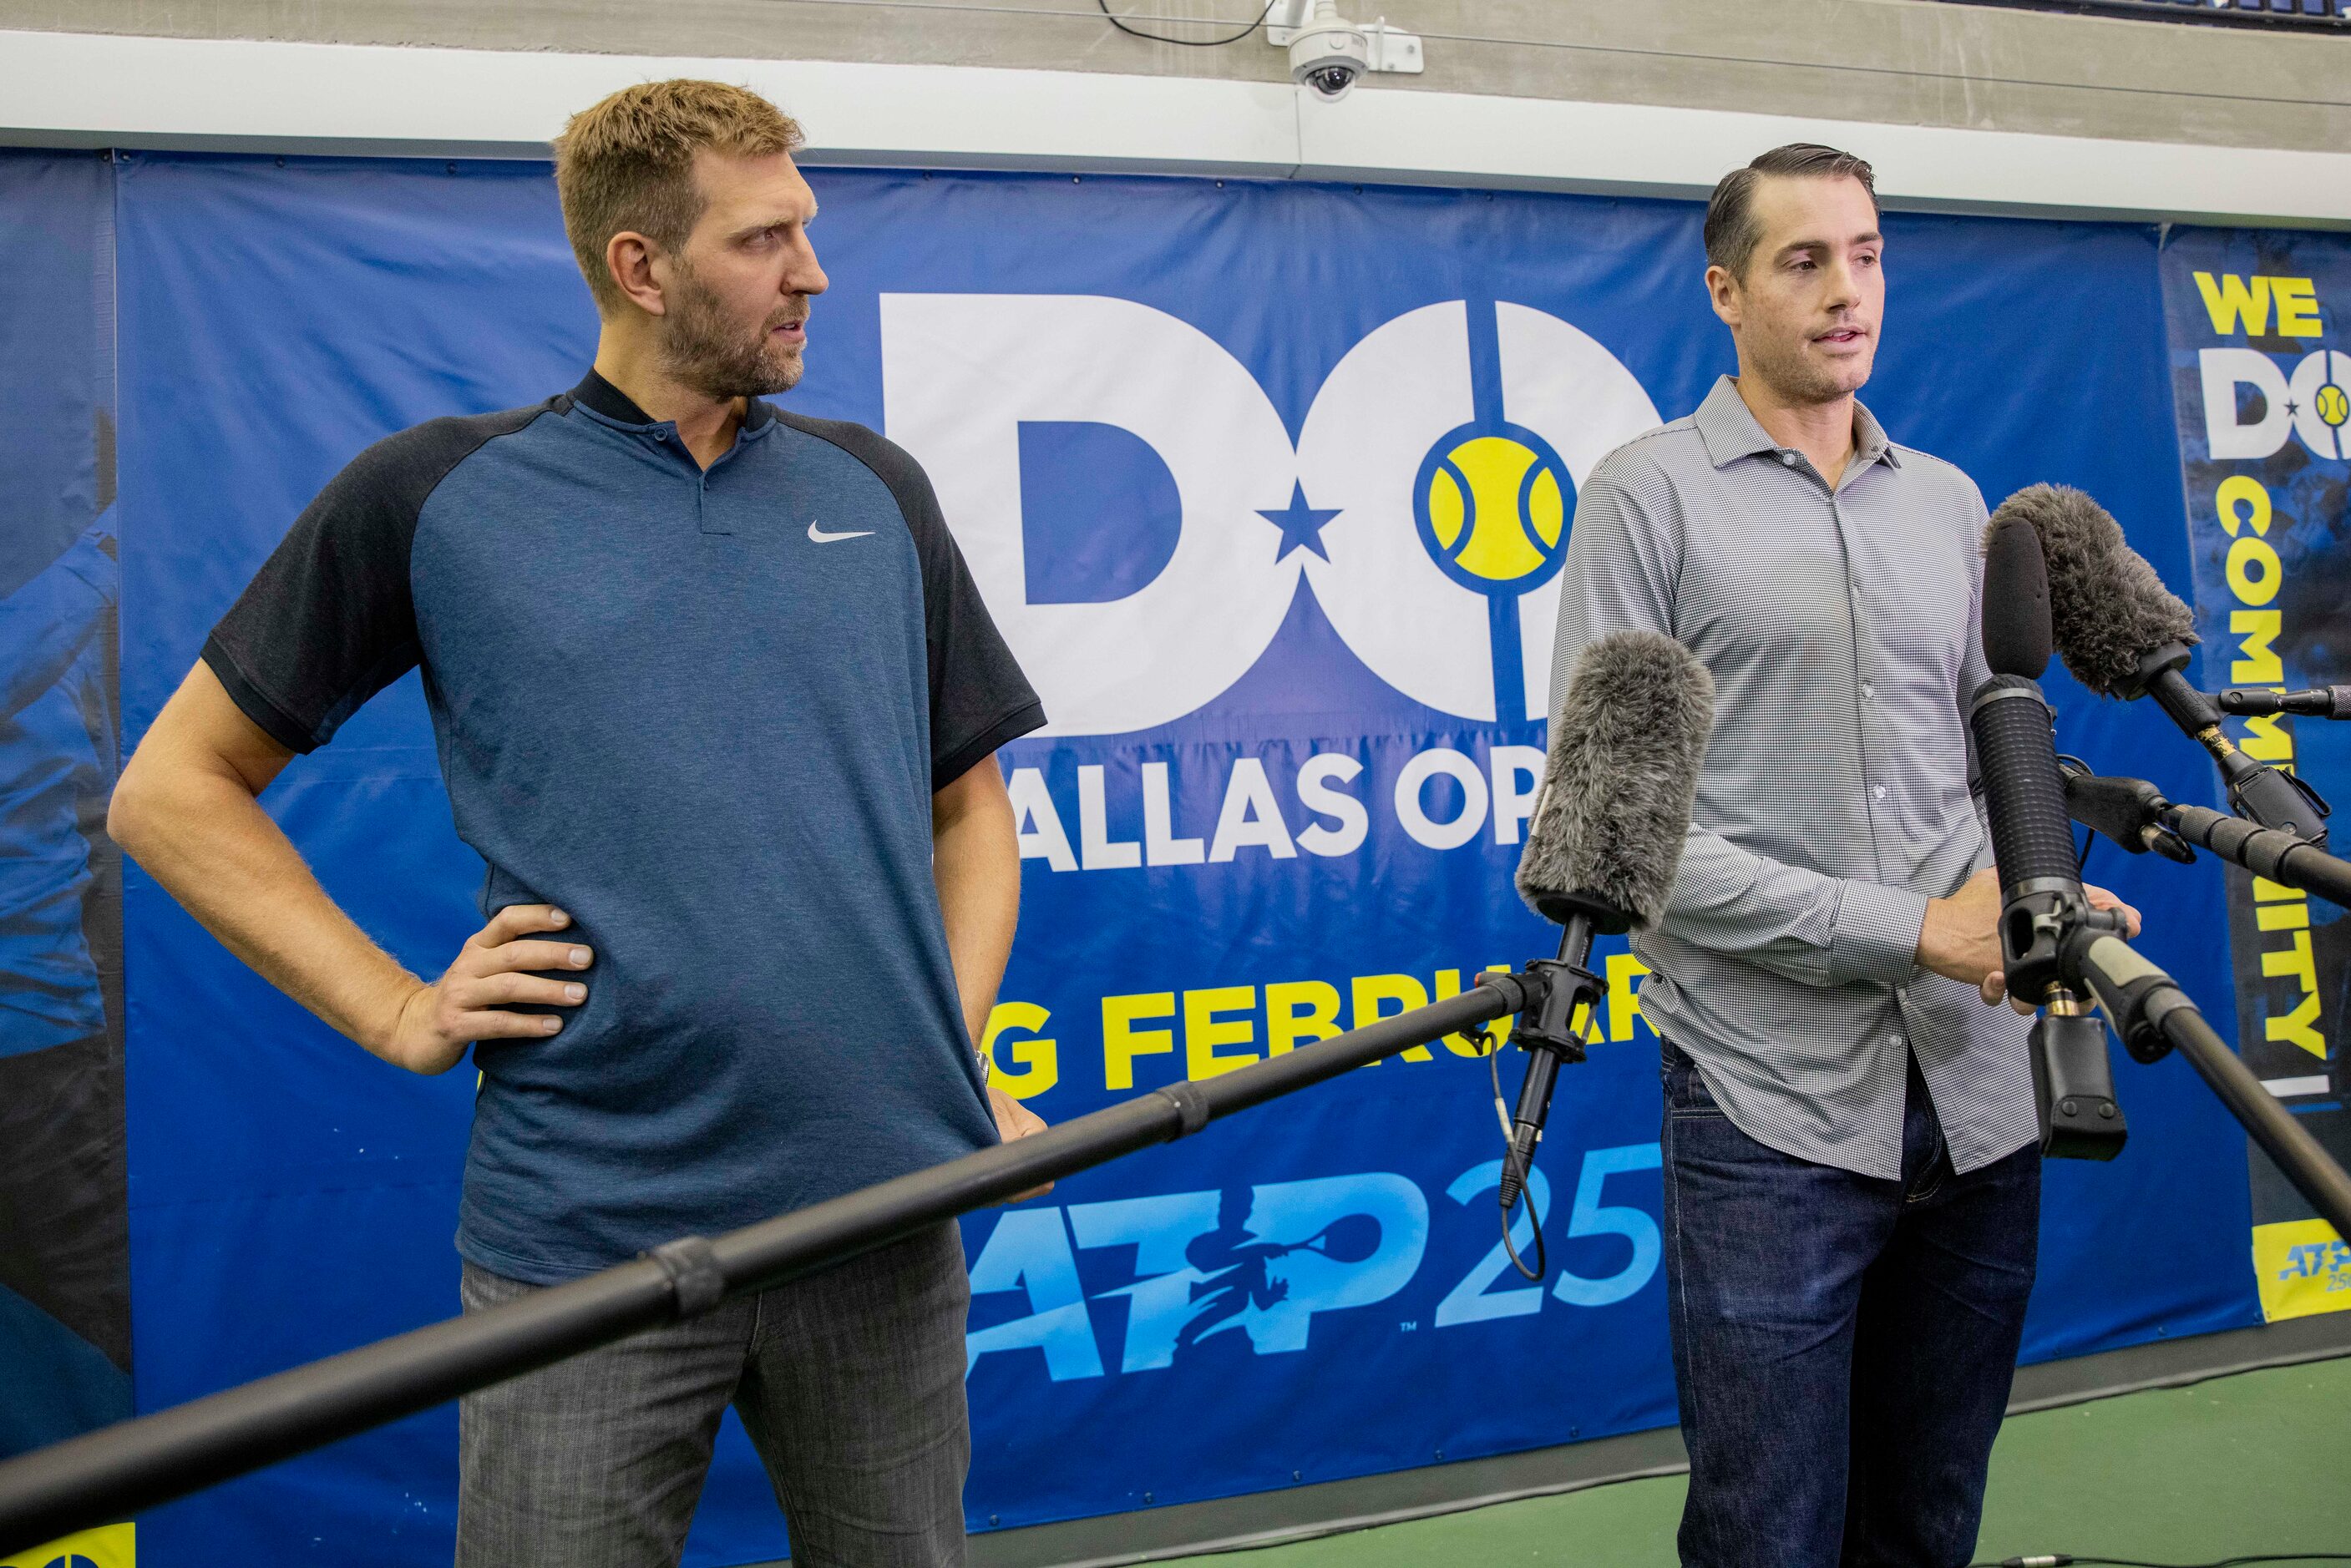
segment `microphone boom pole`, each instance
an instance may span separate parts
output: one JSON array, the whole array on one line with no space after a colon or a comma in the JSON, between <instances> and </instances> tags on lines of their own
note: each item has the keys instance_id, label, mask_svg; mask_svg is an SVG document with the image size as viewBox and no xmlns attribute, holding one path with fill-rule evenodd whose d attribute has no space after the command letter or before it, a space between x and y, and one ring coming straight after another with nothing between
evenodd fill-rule
<instances>
[{"instance_id":1,"label":"microphone boom pole","mask_svg":"<svg viewBox=\"0 0 2351 1568\"><path fill-rule=\"evenodd\" d=\"M2185 805L2167 805L2159 818L2161 825L2185 840L2271 880L2324 897L2338 904L2351 906L2351 865L2291 833L2259 827L2238 817L2202 807Z\"/></svg>"},{"instance_id":2,"label":"microphone boom pole","mask_svg":"<svg viewBox=\"0 0 2351 1568\"><path fill-rule=\"evenodd\" d=\"M716 1237L684 1237L627 1263L0 1461L0 1560L85 1528L110 1522L658 1325L696 1317L726 1301L828 1268L938 1223L1153 1145L1188 1136L1215 1120L1542 1002L1548 978L1533 964L1522 974L1486 973L1462 993L1207 1080L1177 1084L1030 1135Z\"/></svg>"},{"instance_id":3,"label":"microphone boom pole","mask_svg":"<svg viewBox=\"0 0 2351 1568\"><path fill-rule=\"evenodd\" d=\"M2073 934L2066 944L2065 969L2090 987L2135 1059L2150 1064L2176 1047L2294 1187L2340 1236L2351 1236L2351 1179L2293 1113L2286 1109L2220 1035L2169 975L2112 933L2085 928Z\"/></svg>"},{"instance_id":4,"label":"microphone boom pole","mask_svg":"<svg viewBox=\"0 0 2351 1568\"><path fill-rule=\"evenodd\" d=\"M2339 684L2297 691L2276 691L2262 688L2231 687L2217 693L2216 703L2222 712L2237 715L2303 715L2337 721L2351 719L2351 685Z\"/></svg>"}]
</instances>

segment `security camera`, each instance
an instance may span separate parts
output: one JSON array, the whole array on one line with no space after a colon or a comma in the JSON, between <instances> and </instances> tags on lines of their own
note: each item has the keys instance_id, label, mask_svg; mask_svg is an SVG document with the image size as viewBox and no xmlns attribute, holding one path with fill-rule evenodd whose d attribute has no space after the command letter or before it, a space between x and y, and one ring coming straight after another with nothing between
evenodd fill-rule
<instances>
[{"instance_id":1,"label":"security camera","mask_svg":"<svg viewBox=\"0 0 2351 1568\"><path fill-rule=\"evenodd\" d=\"M1287 48L1292 81L1311 89L1322 102L1334 102L1346 96L1361 77L1369 72L1420 73L1424 67L1421 38L1388 26L1384 17L1370 24L1354 23L1337 15L1336 0L1272 0L1266 17L1267 42Z\"/></svg>"},{"instance_id":2,"label":"security camera","mask_svg":"<svg viewBox=\"0 0 2351 1568\"><path fill-rule=\"evenodd\" d=\"M1336 16L1334 0L1318 0L1314 16L1292 36L1288 48L1291 79L1309 88L1327 102L1343 98L1370 65L1369 42L1363 28Z\"/></svg>"}]
</instances>

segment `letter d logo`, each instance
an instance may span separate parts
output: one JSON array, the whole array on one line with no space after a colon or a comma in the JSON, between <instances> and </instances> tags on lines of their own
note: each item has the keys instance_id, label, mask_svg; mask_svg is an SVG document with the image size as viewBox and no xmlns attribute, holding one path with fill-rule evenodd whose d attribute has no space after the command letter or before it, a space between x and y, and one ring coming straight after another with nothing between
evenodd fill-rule
<instances>
[{"instance_id":1,"label":"letter d logo","mask_svg":"<svg viewBox=\"0 0 2351 1568\"><path fill-rule=\"evenodd\" d=\"M1125 299L1078 296L883 295L881 298L885 430L924 462L976 579L1014 651L1045 699L1050 734L1117 733L1155 727L1203 707L1240 678L1270 643L1294 595L1300 554L1275 562L1276 535L1259 512L1291 492L1292 452L1281 420L1248 370L1207 335L1169 314ZM1165 568L1138 590L1106 603L1029 603L1019 453L1021 421L1110 424L1141 438L1165 465L1181 500L1181 535Z\"/></svg>"}]
</instances>

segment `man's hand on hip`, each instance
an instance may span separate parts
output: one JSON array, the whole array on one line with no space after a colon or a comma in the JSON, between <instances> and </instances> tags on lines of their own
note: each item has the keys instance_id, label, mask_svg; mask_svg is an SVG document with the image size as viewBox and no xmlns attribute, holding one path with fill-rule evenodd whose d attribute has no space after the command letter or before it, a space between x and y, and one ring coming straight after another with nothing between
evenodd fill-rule
<instances>
[{"instance_id":1,"label":"man's hand on hip","mask_svg":"<svg viewBox=\"0 0 2351 1568\"><path fill-rule=\"evenodd\" d=\"M1919 940L1917 961L1921 968L1975 985L1986 1004L1995 1004L2005 998L2019 1013L2031 1013L2032 1003L2007 997L1998 921L2002 903L1997 870L1988 867L1972 875L1951 897L1929 900ZM2104 888L2085 885L2085 892L2094 909L2124 912L2126 937L2136 937L2141 929L2140 913Z\"/></svg>"},{"instance_id":2,"label":"man's hand on hip","mask_svg":"<svg viewBox=\"0 0 2351 1568\"><path fill-rule=\"evenodd\" d=\"M439 1074L455 1065L474 1041L502 1038L545 1038L559 1031L562 1020L554 1014L505 1011L511 1004L577 1007L586 997L585 983L549 979L530 971L584 970L593 962L593 952L583 944L523 940L534 933L565 929L570 923L569 915L547 904L509 906L466 942L437 983L419 984L403 1001L388 1037L375 1054L418 1074Z\"/></svg>"},{"instance_id":3,"label":"man's hand on hip","mask_svg":"<svg viewBox=\"0 0 2351 1568\"><path fill-rule=\"evenodd\" d=\"M990 1106L999 1137L1007 1143L1043 1131L1048 1124L1001 1088L991 1084L987 1090ZM1054 1185L1050 1182L1005 1201L1008 1203L1024 1201L1049 1193Z\"/></svg>"}]
</instances>

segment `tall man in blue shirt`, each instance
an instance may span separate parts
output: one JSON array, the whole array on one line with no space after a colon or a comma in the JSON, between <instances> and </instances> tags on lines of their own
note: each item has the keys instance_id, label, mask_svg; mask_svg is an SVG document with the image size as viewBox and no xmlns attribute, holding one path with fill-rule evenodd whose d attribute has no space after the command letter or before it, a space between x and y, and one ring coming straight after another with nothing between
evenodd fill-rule
<instances>
[{"instance_id":1,"label":"tall man in blue shirt","mask_svg":"<svg viewBox=\"0 0 2351 1568\"><path fill-rule=\"evenodd\" d=\"M993 752L1044 716L981 602L920 468L870 430L787 414L762 400L799 380L811 299L827 283L806 234L817 204L791 160L799 128L749 91L698 81L632 87L577 115L556 147L566 226L602 317L595 366L572 391L514 411L429 421L363 452L312 504L218 628L122 777L111 815L120 843L234 951L335 1027L396 1066L438 1074L473 1049L482 1077L456 1235L469 1310L622 1261L684 1233L718 1231L964 1154L1042 1125L987 1083L976 1052L1012 942L1020 869L1011 811ZM764 1457L800 1563L919 1568L963 1563L965 1269L956 1228L946 1224L859 1261L469 1397L463 1406L458 1563L476 1568L635 1568L677 1561L723 1412L732 1403ZM336 908L255 799L294 754L322 743L375 691L420 664L458 832L487 862L481 929L436 981L409 974Z\"/></svg>"},{"instance_id":2,"label":"tall man in blue shirt","mask_svg":"<svg viewBox=\"0 0 2351 1568\"><path fill-rule=\"evenodd\" d=\"M1582 489L1570 546L1556 657L1562 675L1590 639L1632 627L1677 637L1709 667L1718 714L1678 877L1663 920L1635 940L1650 970L1642 1009L1665 1041L1665 1183L1670 1326L1691 1481L1678 1546L1691 1568L1959 1568L1972 1553L1991 1446L2003 1413L2034 1270L2040 1169L2024 1025L2004 1010L1990 841L1970 796L1966 705L1987 674L1980 637L1981 495L1958 468L1892 441L1855 396L1868 379L1884 308L1883 240L1868 164L1823 146L1769 151L1719 182L1706 215L1707 287L1736 345L1738 376L1723 378L1695 414L1631 441L1603 461Z\"/></svg>"}]
</instances>

